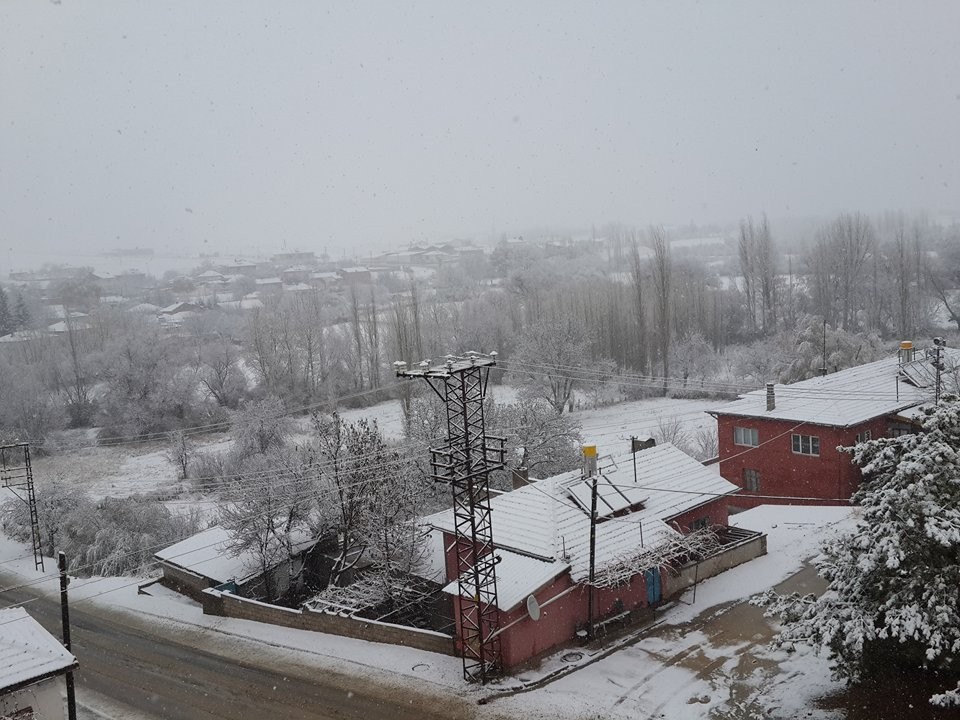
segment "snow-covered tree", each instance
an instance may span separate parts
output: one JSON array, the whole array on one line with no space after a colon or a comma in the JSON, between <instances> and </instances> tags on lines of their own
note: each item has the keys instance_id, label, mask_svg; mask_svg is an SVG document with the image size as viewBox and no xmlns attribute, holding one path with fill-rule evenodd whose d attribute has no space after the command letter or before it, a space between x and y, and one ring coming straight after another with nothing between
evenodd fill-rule
<instances>
[{"instance_id":1,"label":"snow-covered tree","mask_svg":"<svg viewBox=\"0 0 960 720\"><path fill-rule=\"evenodd\" d=\"M525 467L537 477L549 477L578 467L581 461L581 449L582 441L579 422L559 413L548 403L540 398L526 402L499 405L493 404L487 416L488 433L505 436L509 450L508 467Z\"/></svg>"},{"instance_id":2,"label":"snow-covered tree","mask_svg":"<svg viewBox=\"0 0 960 720\"><path fill-rule=\"evenodd\" d=\"M515 356L509 363L509 368L515 375L521 397L528 399L540 398L547 401L557 413L562 413L570 401L574 390L582 376L577 372L588 365L588 340L582 326L573 320L556 319L530 325L520 339Z\"/></svg>"},{"instance_id":3,"label":"snow-covered tree","mask_svg":"<svg viewBox=\"0 0 960 720\"><path fill-rule=\"evenodd\" d=\"M264 452L251 455L244 459L235 478L231 480L225 494L228 502L220 509L219 522L231 535L231 552L237 555L251 553L256 559L263 578L263 596L266 602L274 602L283 590L274 574L274 567L282 565L294 555L296 536L308 534L318 538L321 534L316 526L315 469L299 455L274 446ZM290 586L295 585L291 576Z\"/></svg>"},{"instance_id":4,"label":"snow-covered tree","mask_svg":"<svg viewBox=\"0 0 960 720\"><path fill-rule=\"evenodd\" d=\"M922 433L873 440L850 449L867 479L854 497L863 512L854 530L826 543L816 562L819 572L830 584L823 597L769 594L758 600L784 619L785 625L779 640L783 642L809 642L829 652L836 675L854 682L866 677L878 666L928 671L957 676L960 670L960 424L960 403L952 399L927 412ZM930 699L936 704L960 706L960 685Z\"/></svg>"}]
</instances>

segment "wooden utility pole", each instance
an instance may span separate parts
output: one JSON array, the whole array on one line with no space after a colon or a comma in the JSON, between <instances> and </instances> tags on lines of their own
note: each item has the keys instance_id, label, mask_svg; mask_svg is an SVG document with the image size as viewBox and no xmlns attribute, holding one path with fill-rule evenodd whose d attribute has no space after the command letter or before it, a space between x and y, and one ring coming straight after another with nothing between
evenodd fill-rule
<instances>
[{"instance_id":1,"label":"wooden utility pole","mask_svg":"<svg viewBox=\"0 0 960 720\"><path fill-rule=\"evenodd\" d=\"M67 589L69 581L67 574L67 564L65 553L61 551L58 554L58 565L60 573L60 591L62 622L63 645L67 651L71 653L70 621L69 616L68 593ZM67 699L68 720L77 720L75 694L73 670L68 670L65 675Z\"/></svg>"}]
</instances>

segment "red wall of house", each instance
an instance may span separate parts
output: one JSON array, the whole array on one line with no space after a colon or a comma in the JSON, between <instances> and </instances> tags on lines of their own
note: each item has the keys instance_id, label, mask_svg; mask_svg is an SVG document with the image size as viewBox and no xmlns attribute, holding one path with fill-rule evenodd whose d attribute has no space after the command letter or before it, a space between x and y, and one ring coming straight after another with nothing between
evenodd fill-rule
<instances>
[{"instance_id":1,"label":"red wall of house","mask_svg":"<svg viewBox=\"0 0 960 720\"><path fill-rule=\"evenodd\" d=\"M550 649L570 641L575 637L576 629L587 624L589 600L586 585L575 586L568 571L534 594L542 607L540 620L534 621L529 617L525 602L508 611L499 612L499 625L501 629L511 626L500 634L503 660L506 667L513 667ZM627 584L616 588L598 588L594 594L595 606L594 618L598 621L615 614L619 611L618 600L626 611L648 606L644 576L638 575ZM452 535L444 533L446 567L448 581L457 577L455 554ZM461 638L460 617L461 602L472 602L454 596L454 612L457 625L456 638ZM709 503L711 515L720 515L714 507L715 503ZM723 518L726 519L726 508L722 507Z\"/></svg>"},{"instance_id":2,"label":"red wall of house","mask_svg":"<svg viewBox=\"0 0 960 720\"><path fill-rule=\"evenodd\" d=\"M702 518L707 518L709 525L728 525L728 506L732 500L727 496L717 498L702 505L667 519L669 525L680 528L683 533L690 532L695 521Z\"/></svg>"},{"instance_id":3,"label":"red wall of house","mask_svg":"<svg viewBox=\"0 0 960 720\"><path fill-rule=\"evenodd\" d=\"M728 504L746 509L761 504L842 504L849 498L861 481L861 471L852 462L852 455L838 451L836 446L849 446L855 444L857 434L870 429L873 438L887 436L888 420L882 417L848 428L839 428L809 424L799 425L792 421L718 415L720 471L724 478L742 488L741 493L784 497L788 499L752 498L741 495L731 497ZM793 433L818 436L820 440L820 457L793 453L791 437ZM734 444L734 427L757 428L760 446L751 448ZM760 472L760 488L756 494L745 490L744 470L750 468ZM795 500L791 498L815 498L811 500Z\"/></svg>"},{"instance_id":4,"label":"red wall of house","mask_svg":"<svg viewBox=\"0 0 960 720\"><path fill-rule=\"evenodd\" d=\"M534 594L541 606L541 618L534 622L529 616L524 602L510 611L500 613L500 629L516 622L501 634L501 644L504 666L511 667L518 665L551 649L574 639L577 629L587 625L589 600L588 589L583 585L574 585L568 572ZM626 611L647 607L646 589L643 576L639 575L626 585L616 588L598 588L595 592L595 622L619 613L618 599ZM550 598L558 598L548 604Z\"/></svg>"}]
</instances>

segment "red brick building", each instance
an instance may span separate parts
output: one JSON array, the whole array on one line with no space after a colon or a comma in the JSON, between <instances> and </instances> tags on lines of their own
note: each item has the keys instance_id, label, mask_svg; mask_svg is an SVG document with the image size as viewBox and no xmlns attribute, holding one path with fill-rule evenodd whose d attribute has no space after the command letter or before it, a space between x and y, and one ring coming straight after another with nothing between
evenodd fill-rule
<instances>
[{"instance_id":1,"label":"red brick building","mask_svg":"<svg viewBox=\"0 0 960 720\"><path fill-rule=\"evenodd\" d=\"M720 475L743 490L734 504L742 509L769 503L809 504L838 504L847 502L861 481L861 472L852 462L852 456L837 447L849 447L863 440L915 431L914 420L920 406L934 399L935 373L932 363L924 354L910 348L893 357L788 385L770 385L711 411L718 421ZM948 379L960 362L960 351L944 348L942 353L947 372L942 375Z\"/></svg>"},{"instance_id":2,"label":"red brick building","mask_svg":"<svg viewBox=\"0 0 960 720\"><path fill-rule=\"evenodd\" d=\"M578 471L538 481L490 499L494 550L499 557L496 567L498 622L504 667L512 667L571 639L588 623L590 510L590 485ZM624 560L664 547L690 530L710 525L726 526L729 496L738 489L710 469L667 443L637 452L637 479L630 456L615 459L617 464L600 470L598 481L598 521L596 527L596 565L598 574ZM598 587L594 594L597 621L627 615L630 611L654 605L677 591L672 576L656 567L640 567L634 576L614 587ZM426 522L444 533L447 592L454 596L455 613L459 623L461 598L458 580L452 510L427 517ZM529 597L534 596L541 615L535 620L528 612ZM463 636L459 626L455 636Z\"/></svg>"}]
</instances>

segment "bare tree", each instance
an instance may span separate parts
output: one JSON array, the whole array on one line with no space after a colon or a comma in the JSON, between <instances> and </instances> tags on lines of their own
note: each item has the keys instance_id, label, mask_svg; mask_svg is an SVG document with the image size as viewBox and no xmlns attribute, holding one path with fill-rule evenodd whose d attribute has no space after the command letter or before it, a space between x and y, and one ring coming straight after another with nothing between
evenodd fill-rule
<instances>
[{"instance_id":1,"label":"bare tree","mask_svg":"<svg viewBox=\"0 0 960 720\"><path fill-rule=\"evenodd\" d=\"M510 371L515 373L521 394L529 398L541 398L547 401L558 414L563 413L571 401L573 391L582 377L582 370L588 364L587 339L582 327L571 319L557 319L545 321L528 327L521 337L514 358L509 364Z\"/></svg>"},{"instance_id":2,"label":"bare tree","mask_svg":"<svg viewBox=\"0 0 960 720\"><path fill-rule=\"evenodd\" d=\"M636 345L636 369L645 374L648 368L648 360L646 310L644 296L644 286L646 278L636 239L631 243L630 262L630 270L634 300L633 315L636 325L637 340Z\"/></svg>"},{"instance_id":3,"label":"bare tree","mask_svg":"<svg viewBox=\"0 0 960 720\"><path fill-rule=\"evenodd\" d=\"M669 354L671 335L671 308L672 264L669 244L661 228L652 228L650 232L653 246L653 262L652 266L654 293L654 306L663 381L663 391L666 395L670 366Z\"/></svg>"},{"instance_id":4,"label":"bare tree","mask_svg":"<svg viewBox=\"0 0 960 720\"><path fill-rule=\"evenodd\" d=\"M193 445L188 436L182 431L175 431L169 435L169 445L166 454L166 458L177 468L178 474L178 479L187 479L189 470L193 455Z\"/></svg>"}]
</instances>

